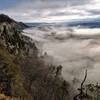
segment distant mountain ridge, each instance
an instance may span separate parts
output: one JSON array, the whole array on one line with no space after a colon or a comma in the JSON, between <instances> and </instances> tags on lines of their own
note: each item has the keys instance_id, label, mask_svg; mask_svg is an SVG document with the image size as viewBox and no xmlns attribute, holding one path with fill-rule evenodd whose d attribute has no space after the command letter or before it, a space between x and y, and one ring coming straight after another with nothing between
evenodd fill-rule
<instances>
[{"instance_id":1,"label":"distant mountain ridge","mask_svg":"<svg viewBox=\"0 0 100 100\"><path fill-rule=\"evenodd\" d=\"M79 20L75 20L67 22L60 22L54 23L56 22L52 23L43 23L45 22L41 23L43 22L39 23L33 23L35 22L31 23L26 23L27 26L36 27L36 26L45 25L50 25L48 26L52 25L59 26L72 27L78 27L76 26L81 27L95 28L100 28L100 20L98 19L94 19L96 18L92 19L87 19Z\"/></svg>"},{"instance_id":2,"label":"distant mountain ridge","mask_svg":"<svg viewBox=\"0 0 100 100\"><path fill-rule=\"evenodd\" d=\"M91 21L79 21L71 22L65 25L67 25L72 27L77 26L82 27L95 28L100 28L100 21L93 20Z\"/></svg>"}]
</instances>

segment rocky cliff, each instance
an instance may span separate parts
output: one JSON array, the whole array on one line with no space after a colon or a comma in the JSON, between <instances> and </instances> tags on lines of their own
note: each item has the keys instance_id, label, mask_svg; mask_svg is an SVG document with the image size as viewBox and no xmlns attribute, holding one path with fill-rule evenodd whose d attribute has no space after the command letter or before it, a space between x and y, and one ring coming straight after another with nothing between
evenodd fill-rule
<instances>
[{"instance_id":1,"label":"rocky cliff","mask_svg":"<svg viewBox=\"0 0 100 100\"><path fill-rule=\"evenodd\" d=\"M27 27L26 25L20 22L20 23L15 21L6 15L2 14L0 14L0 93L2 93L8 96L21 97L23 97L22 96L26 98L28 97L28 100L30 99L30 98L26 89L25 90L24 81L25 83L24 77L21 71L21 66L15 63L16 59L17 58L21 57L30 56L36 57L38 51L35 45L30 38L27 37L21 34L22 30Z\"/></svg>"},{"instance_id":2,"label":"rocky cliff","mask_svg":"<svg viewBox=\"0 0 100 100\"><path fill-rule=\"evenodd\" d=\"M22 33L21 35L22 29L27 28L27 26L25 24L17 22L5 15L1 14L0 17L0 43L6 47L8 51L12 54L18 55L19 54L25 55L28 54L33 55L33 54L35 55L37 51L37 49L35 45L30 38L27 37L22 35Z\"/></svg>"},{"instance_id":3,"label":"rocky cliff","mask_svg":"<svg viewBox=\"0 0 100 100\"><path fill-rule=\"evenodd\" d=\"M5 15L1 14L0 17L0 93L6 95L6 98L11 97L15 98L18 100L66 100L70 99L69 93L69 89L70 87L69 83L64 80L61 76L62 66L56 66L56 67L52 65L47 65L43 59L43 58L37 56L38 54L38 50L34 42L29 38L21 34L22 30L23 29L24 29L26 25L15 21L9 17Z\"/></svg>"}]
</instances>

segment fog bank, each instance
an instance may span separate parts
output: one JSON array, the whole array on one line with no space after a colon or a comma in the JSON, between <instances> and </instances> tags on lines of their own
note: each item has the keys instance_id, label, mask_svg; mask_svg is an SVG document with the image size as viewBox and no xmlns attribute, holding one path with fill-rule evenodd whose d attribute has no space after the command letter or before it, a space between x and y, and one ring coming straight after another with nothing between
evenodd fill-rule
<instances>
[{"instance_id":1,"label":"fog bank","mask_svg":"<svg viewBox=\"0 0 100 100\"><path fill-rule=\"evenodd\" d=\"M78 80L82 80L84 76L84 72L87 68L88 72L88 81L96 82L100 82L99 78L100 74L99 75L100 67L100 29L98 28L91 29L87 28L69 28L63 27L45 26L37 27L26 29L23 34L28 36L32 38L35 42L40 51L41 56L42 55L46 53L45 52L50 56L54 58L50 60L51 64L52 62L58 65L62 65L63 67L63 73L62 73L64 78L69 81L78 83Z\"/></svg>"}]
</instances>

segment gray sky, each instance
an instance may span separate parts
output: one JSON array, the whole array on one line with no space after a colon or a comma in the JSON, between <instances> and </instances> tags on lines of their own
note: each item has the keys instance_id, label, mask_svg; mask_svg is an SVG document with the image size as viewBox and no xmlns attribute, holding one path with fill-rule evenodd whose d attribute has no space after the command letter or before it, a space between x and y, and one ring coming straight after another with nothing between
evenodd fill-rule
<instances>
[{"instance_id":1,"label":"gray sky","mask_svg":"<svg viewBox=\"0 0 100 100\"><path fill-rule=\"evenodd\" d=\"M19 21L30 22L51 22L68 21L82 19L99 18L100 18L100 0L0 0L0 13L4 13L7 14L15 19Z\"/></svg>"}]
</instances>

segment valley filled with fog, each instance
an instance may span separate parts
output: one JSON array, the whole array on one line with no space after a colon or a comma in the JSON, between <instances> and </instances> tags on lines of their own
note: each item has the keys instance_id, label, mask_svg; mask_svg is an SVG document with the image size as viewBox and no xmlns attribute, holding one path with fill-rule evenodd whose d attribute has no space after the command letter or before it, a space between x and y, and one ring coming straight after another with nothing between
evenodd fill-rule
<instances>
[{"instance_id":1,"label":"valley filled with fog","mask_svg":"<svg viewBox=\"0 0 100 100\"><path fill-rule=\"evenodd\" d=\"M71 28L62 26L63 27L55 26L40 26L36 27L32 27L27 29L25 29L23 34L32 38L35 42L39 50L40 54L39 56L41 56L45 55L45 60L49 63L63 66L63 73L62 73L64 78L72 83L74 82L78 83L80 81L78 80L83 80L85 71L87 68L88 74L87 81L90 82L97 82L99 81L100 65L100 29L98 28L81 28L75 27Z\"/></svg>"}]
</instances>

